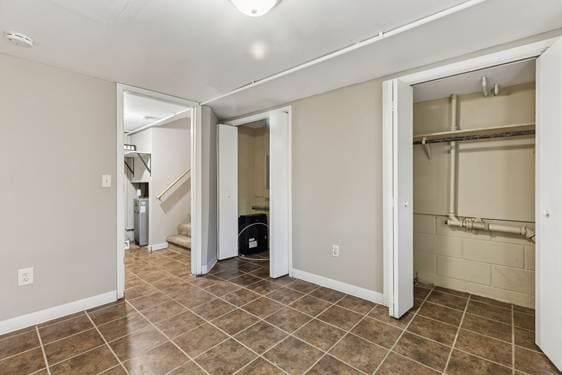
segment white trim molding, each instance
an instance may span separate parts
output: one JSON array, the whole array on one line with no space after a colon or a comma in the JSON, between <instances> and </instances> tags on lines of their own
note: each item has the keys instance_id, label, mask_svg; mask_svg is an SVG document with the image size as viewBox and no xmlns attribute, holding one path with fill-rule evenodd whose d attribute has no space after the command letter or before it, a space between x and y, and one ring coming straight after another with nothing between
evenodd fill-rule
<instances>
[{"instance_id":1,"label":"white trim molding","mask_svg":"<svg viewBox=\"0 0 562 375\"><path fill-rule=\"evenodd\" d=\"M203 189L202 181L203 161L202 145L203 143L202 132L203 128L202 121L202 107L198 105L193 108L191 132L191 223L192 227L191 246L191 271L193 275L199 275L204 274L203 270L204 266L202 265L203 221L202 197Z\"/></svg>"},{"instance_id":2,"label":"white trim molding","mask_svg":"<svg viewBox=\"0 0 562 375\"><path fill-rule=\"evenodd\" d=\"M528 44L503 50L498 52L492 53L469 59L436 67L434 68L397 77L395 78L408 84L413 85L421 83L479 70L495 66L514 62L531 58L538 57L555 42L559 38L551 38Z\"/></svg>"},{"instance_id":3,"label":"white trim molding","mask_svg":"<svg viewBox=\"0 0 562 375\"><path fill-rule=\"evenodd\" d=\"M116 301L117 292L114 290L105 293L53 307L31 313L1 321L0 322L0 335L12 332L51 320L60 318L75 313L93 308Z\"/></svg>"},{"instance_id":4,"label":"white trim molding","mask_svg":"<svg viewBox=\"0 0 562 375\"><path fill-rule=\"evenodd\" d=\"M164 243L152 244L150 246L150 250L153 251L158 251L162 250L167 249L169 245L168 242L162 242Z\"/></svg>"},{"instance_id":5,"label":"white trim molding","mask_svg":"<svg viewBox=\"0 0 562 375\"><path fill-rule=\"evenodd\" d=\"M203 264L202 270L202 274L206 274L211 271L211 270L217 263L217 259L215 258L208 263L204 265Z\"/></svg>"},{"instance_id":6,"label":"white trim molding","mask_svg":"<svg viewBox=\"0 0 562 375\"><path fill-rule=\"evenodd\" d=\"M378 292L339 281L315 274L292 268L293 278L299 279L344 293L379 304L386 305L385 302L383 293Z\"/></svg>"}]
</instances>

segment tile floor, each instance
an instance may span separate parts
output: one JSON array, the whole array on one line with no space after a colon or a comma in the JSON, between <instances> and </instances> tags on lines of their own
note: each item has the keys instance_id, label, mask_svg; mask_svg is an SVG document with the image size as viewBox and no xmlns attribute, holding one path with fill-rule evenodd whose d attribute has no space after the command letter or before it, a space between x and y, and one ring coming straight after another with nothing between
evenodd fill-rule
<instances>
[{"instance_id":1,"label":"tile floor","mask_svg":"<svg viewBox=\"0 0 562 375\"><path fill-rule=\"evenodd\" d=\"M554 374L558 373L533 343L534 312L530 310L446 289L415 287L416 307L401 320L389 319L386 307L288 277L274 280L268 278L268 262L235 259L219 263L207 277L193 278L188 271L190 260L188 252L172 249L151 254L139 248L127 254L127 287L125 300L53 321L0 337L0 374L107 374L349 374Z\"/></svg>"}]
</instances>

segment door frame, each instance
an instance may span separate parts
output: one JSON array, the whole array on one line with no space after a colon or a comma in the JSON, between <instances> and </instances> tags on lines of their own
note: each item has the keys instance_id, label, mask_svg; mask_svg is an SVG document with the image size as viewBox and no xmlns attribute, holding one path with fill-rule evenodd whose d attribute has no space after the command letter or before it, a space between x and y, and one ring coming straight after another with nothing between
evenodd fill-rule
<instances>
[{"instance_id":1,"label":"door frame","mask_svg":"<svg viewBox=\"0 0 562 375\"><path fill-rule=\"evenodd\" d=\"M151 98L182 105L191 108L191 127L190 131L191 155L191 210L190 214L192 222L192 248L194 243L200 246L201 210L199 197L201 193L200 177L193 173L195 165L201 165L201 126L200 107L196 102L181 98L125 84L116 83L116 173L115 184L117 193L116 200L116 215L117 219L116 238L116 271L117 299L124 298L125 280L124 248L125 238L125 214L123 209L125 201L124 186L125 178L123 173L124 151L124 93L131 93ZM198 263L195 258L192 262L192 273L196 273L194 270Z\"/></svg>"},{"instance_id":2,"label":"door frame","mask_svg":"<svg viewBox=\"0 0 562 375\"><path fill-rule=\"evenodd\" d=\"M269 119L270 115L276 112L285 112L288 116L287 127L288 125L288 141L286 145L289 158L288 163L288 178L285 186L288 192L288 200L289 204L288 209L288 227L287 240L288 246L287 250L288 254L288 274L292 277L294 272L293 269L293 255L292 240L293 236L292 217L293 208L292 191L292 110L292 106L286 106L284 107L278 108L255 114L235 119L222 122L224 125L239 126L253 122ZM273 266L274 265L270 265L270 273Z\"/></svg>"},{"instance_id":3,"label":"door frame","mask_svg":"<svg viewBox=\"0 0 562 375\"><path fill-rule=\"evenodd\" d=\"M399 203L395 197L396 167L397 154L394 136L395 128L394 114L400 110L393 100L393 87L398 80L411 86L421 83L491 67L539 56L556 41L558 37L527 44L480 56L393 78L383 82L383 212L383 255L384 273L383 277L384 289L384 299L391 316L399 318L394 310L396 300L395 295L399 278L396 271L398 267L398 257L396 245L396 240L401 234L395 224L395 220ZM408 255L413 264L413 242L410 246ZM410 204L409 213L413 219L413 204ZM413 128L413 122L409 125ZM412 236L413 232L407 235Z\"/></svg>"}]
</instances>

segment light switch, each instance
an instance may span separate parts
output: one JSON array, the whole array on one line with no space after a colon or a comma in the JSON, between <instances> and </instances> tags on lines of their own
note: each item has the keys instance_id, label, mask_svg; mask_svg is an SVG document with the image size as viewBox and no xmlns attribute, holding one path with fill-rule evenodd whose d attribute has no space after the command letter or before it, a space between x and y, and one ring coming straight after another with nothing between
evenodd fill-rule
<instances>
[{"instance_id":1,"label":"light switch","mask_svg":"<svg viewBox=\"0 0 562 375\"><path fill-rule=\"evenodd\" d=\"M111 186L111 175L102 175L102 187L105 188L110 188Z\"/></svg>"},{"instance_id":2,"label":"light switch","mask_svg":"<svg viewBox=\"0 0 562 375\"><path fill-rule=\"evenodd\" d=\"M33 284L34 280L34 271L33 266L29 268L19 269L18 272L18 286L23 286Z\"/></svg>"}]
</instances>

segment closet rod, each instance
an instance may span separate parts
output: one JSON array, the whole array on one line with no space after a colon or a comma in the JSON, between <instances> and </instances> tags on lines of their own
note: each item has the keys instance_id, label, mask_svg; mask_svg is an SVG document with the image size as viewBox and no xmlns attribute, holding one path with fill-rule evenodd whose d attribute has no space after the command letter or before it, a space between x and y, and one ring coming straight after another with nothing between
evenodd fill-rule
<instances>
[{"instance_id":1,"label":"closet rod","mask_svg":"<svg viewBox=\"0 0 562 375\"><path fill-rule=\"evenodd\" d=\"M484 128L449 131L440 132L415 135L413 138L413 145L449 142L460 141L469 141L496 138L500 138L520 136L527 136L535 134L535 123L528 123L526 124L521 124Z\"/></svg>"}]
</instances>

